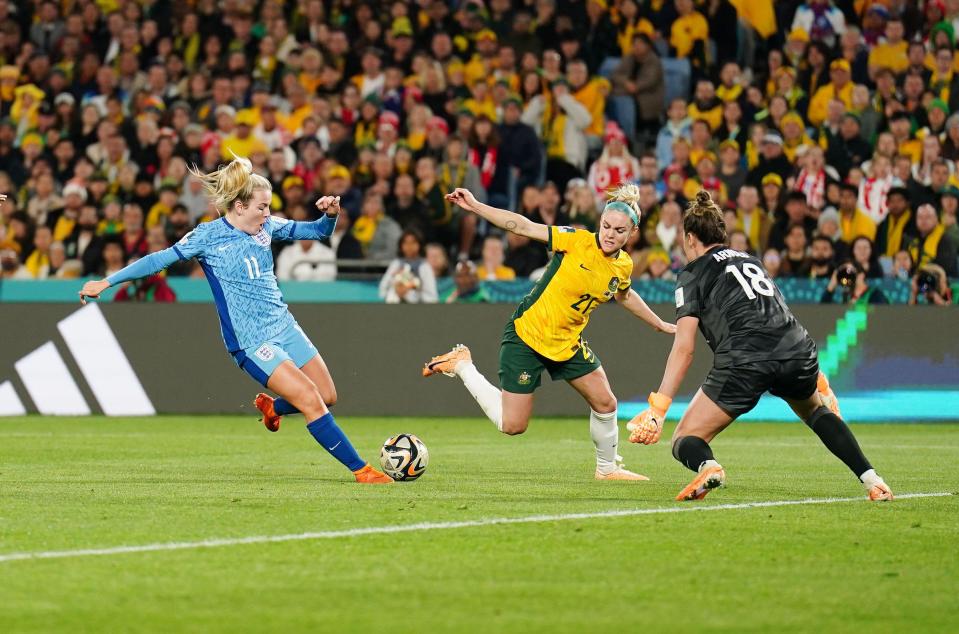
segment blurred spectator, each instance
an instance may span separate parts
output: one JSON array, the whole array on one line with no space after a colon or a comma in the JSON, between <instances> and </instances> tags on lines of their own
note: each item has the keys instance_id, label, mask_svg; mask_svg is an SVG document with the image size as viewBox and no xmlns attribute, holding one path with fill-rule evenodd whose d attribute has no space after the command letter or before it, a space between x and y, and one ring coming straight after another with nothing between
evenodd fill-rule
<instances>
[{"instance_id":1,"label":"blurred spectator","mask_svg":"<svg viewBox=\"0 0 959 634\"><path fill-rule=\"evenodd\" d=\"M749 245L748 238L744 231L733 228L728 234L728 239L729 247L734 250L745 253L752 253L752 250Z\"/></svg>"},{"instance_id":2,"label":"blurred spectator","mask_svg":"<svg viewBox=\"0 0 959 634\"><path fill-rule=\"evenodd\" d=\"M857 201L860 188L847 182L840 185L840 196L839 207L841 239L849 245L857 236L864 236L874 240L876 233L876 226L873 220L863 211L858 208Z\"/></svg>"},{"instance_id":3,"label":"blurred spectator","mask_svg":"<svg viewBox=\"0 0 959 634\"><path fill-rule=\"evenodd\" d=\"M660 247L656 247L648 250L645 256L645 263L644 270L640 278L646 280L659 280L672 281L676 279L675 274L670 270L671 262L671 257L669 253Z\"/></svg>"},{"instance_id":4,"label":"blurred spectator","mask_svg":"<svg viewBox=\"0 0 959 634\"><path fill-rule=\"evenodd\" d=\"M370 192L364 197L361 215L356 221L352 228L352 235L359 243L366 258L371 260L386 261L395 253L402 231L400 227L393 219L386 215L382 197L378 194Z\"/></svg>"},{"instance_id":5,"label":"blurred spectator","mask_svg":"<svg viewBox=\"0 0 959 634\"><path fill-rule=\"evenodd\" d=\"M477 275L480 280L499 281L507 280L512 280L516 278L516 272L511 268L504 265L504 247L503 240L500 236L491 235L484 240L482 250L482 257L481 262L477 270Z\"/></svg>"},{"instance_id":6,"label":"blurred spectator","mask_svg":"<svg viewBox=\"0 0 959 634\"><path fill-rule=\"evenodd\" d=\"M782 264L782 258L779 251L772 249L767 249L763 255L762 261L768 275L772 280L779 277Z\"/></svg>"},{"instance_id":7,"label":"blurred spectator","mask_svg":"<svg viewBox=\"0 0 959 634\"><path fill-rule=\"evenodd\" d=\"M750 248L755 252L760 253L765 252L767 244L769 244L770 234L773 224L771 217L759 205L759 197L756 188L750 185L744 185L740 190L737 202L736 219L736 224L735 228L744 232L748 238Z\"/></svg>"},{"instance_id":8,"label":"blurred spectator","mask_svg":"<svg viewBox=\"0 0 959 634\"><path fill-rule=\"evenodd\" d=\"M773 224L768 236L768 245L773 248L779 250L786 248L785 237L791 226L798 225L804 228L808 242L816 229L817 223L811 216L805 193L798 191L792 191L787 195L785 205L785 214Z\"/></svg>"},{"instance_id":9,"label":"blurred spectator","mask_svg":"<svg viewBox=\"0 0 959 634\"><path fill-rule=\"evenodd\" d=\"M398 257L390 263L379 284L379 296L388 303L435 303L438 299L434 269L424 257L425 253L422 236L414 230L404 231L400 239Z\"/></svg>"},{"instance_id":10,"label":"blurred spectator","mask_svg":"<svg viewBox=\"0 0 959 634\"><path fill-rule=\"evenodd\" d=\"M821 303L833 303L835 299L835 291L839 290L843 303L888 304L888 299L880 288L870 286L864 270L852 262L847 261L842 264L834 271L826 288L821 298Z\"/></svg>"},{"instance_id":11,"label":"blurred spectator","mask_svg":"<svg viewBox=\"0 0 959 634\"><path fill-rule=\"evenodd\" d=\"M915 217L909 205L909 191L903 187L894 187L889 190L886 198L887 216L877 227L875 248L880 257L892 257L906 245L911 236L915 235Z\"/></svg>"},{"instance_id":12,"label":"blurred spectator","mask_svg":"<svg viewBox=\"0 0 959 634\"><path fill-rule=\"evenodd\" d=\"M783 140L780 134L772 131L762 136L760 154L758 165L751 170L748 177L748 182L758 186L764 184L766 175L775 175L779 177L780 188L793 171L793 166L783 151Z\"/></svg>"},{"instance_id":13,"label":"blurred spectator","mask_svg":"<svg viewBox=\"0 0 959 634\"><path fill-rule=\"evenodd\" d=\"M647 222L646 235L646 240L649 245L661 247L665 252L672 254L674 249L681 246L681 225L682 213L679 205L674 202L665 202L661 208L658 222L652 226Z\"/></svg>"},{"instance_id":14,"label":"blurred spectator","mask_svg":"<svg viewBox=\"0 0 959 634\"><path fill-rule=\"evenodd\" d=\"M866 277L871 279L882 278L883 272L877 254L875 253L873 241L867 237L863 236L859 236L851 242L850 250L854 264L865 273Z\"/></svg>"},{"instance_id":15,"label":"blurred spectator","mask_svg":"<svg viewBox=\"0 0 959 634\"><path fill-rule=\"evenodd\" d=\"M595 231L599 213L597 205L597 200L594 194L595 189L582 179L574 179L568 183L566 195L566 203L560 208L561 215L567 217L570 225L584 228L591 231Z\"/></svg>"},{"instance_id":16,"label":"blurred spectator","mask_svg":"<svg viewBox=\"0 0 959 634\"><path fill-rule=\"evenodd\" d=\"M45 279L49 273L50 264L49 251L52 240L52 232L49 227L41 225L35 229L33 240L33 248L30 254L24 261L24 267L32 278L37 279Z\"/></svg>"},{"instance_id":17,"label":"blurred spectator","mask_svg":"<svg viewBox=\"0 0 959 634\"><path fill-rule=\"evenodd\" d=\"M96 274L100 277L107 277L123 268L127 263L127 258L124 249L124 241L122 236L112 235L104 238L103 242L102 257Z\"/></svg>"},{"instance_id":18,"label":"blurred spectator","mask_svg":"<svg viewBox=\"0 0 959 634\"><path fill-rule=\"evenodd\" d=\"M916 216L916 236L909 242L908 247L911 256L917 267L921 269L928 264L935 264L939 266L951 277L959 276L959 264L957 264L957 246L950 236L946 234L946 228L938 219L936 211L931 205L926 204L919 207Z\"/></svg>"},{"instance_id":19,"label":"blurred spectator","mask_svg":"<svg viewBox=\"0 0 959 634\"><path fill-rule=\"evenodd\" d=\"M823 235L816 235L813 239L811 245L809 259L804 276L814 279L831 279L834 269L835 253L833 240Z\"/></svg>"},{"instance_id":20,"label":"blurred spectator","mask_svg":"<svg viewBox=\"0 0 959 634\"><path fill-rule=\"evenodd\" d=\"M533 128L544 142L547 156L547 177L563 185L571 178L585 174L588 149L585 131L591 123L592 119L589 111L570 94L568 82L565 77L559 76L551 81L549 92L533 97L523 112L522 121Z\"/></svg>"},{"instance_id":21,"label":"blurred spectator","mask_svg":"<svg viewBox=\"0 0 959 634\"><path fill-rule=\"evenodd\" d=\"M948 284L946 272L939 266L935 264L927 264L919 269L911 281L909 303L913 305L919 303L919 298L923 298L927 304L943 306L952 305L952 291Z\"/></svg>"},{"instance_id":22,"label":"blurred spectator","mask_svg":"<svg viewBox=\"0 0 959 634\"><path fill-rule=\"evenodd\" d=\"M687 114L687 105L685 100L681 98L674 98L670 103L666 112L667 118L665 123L659 130L656 141L656 156L660 169L664 169L673 162L673 145L678 138L690 139L692 119Z\"/></svg>"},{"instance_id":23,"label":"blurred spectator","mask_svg":"<svg viewBox=\"0 0 959 634\"><path fill-rule=\"evenodd\" d=\"M659 127L659 120L664 101L665 85L662 62L656 53L649 35L642 33L635 33L632 38L632 48L630 54L623 56L612 76L612 92L611 104L613 111L613 117L629 139L636 138L637 131L643 140L654 135Z\"/></svg>"},{"instance_id":24,"label":"blurred spectator","mask_svg":"<svg viewBox=\"0 0 959 634\"><path fill-rule=\"evenodd\" d=\"M811 260L807 252L807 236L804 227L800 225L791 225L785 237L785 248L781 253L780 277L803 277L809 269Z\"/></svg>"},{"instance_id":25,"label":"blurred spectator","mask_svg":"<svg viewBox=\"0 0 959 634\"><path fill-rule=\"evenodd\" d=\"M477 273L476 266L470 261L464 260L458 262L455 269L454 278L455 287L444 299L444 303L485 303L490 301L488 296L481 286Z\"/></svg>"},{"instance_id":26,"label":"blurred spectator","mask_svg":"<svg viewBox=\"0 0 959 634\"><path fill-rule=\"evenodd\" d=\"M426 259L433 271L435 278L439 279L449 275L449 262L446 250L440 245L436 243L428 243L425 249Z\"/></svg>"},{"instance_id":27,"label":"blurred spectator","mask_svg":"<svg viewBox=\"0 0 959 634\"><path fill-rule=\"evenodd\" d=\"M276 261L276 275L278 280L283 281L293 280L300 281L334 281L337 275L336 254L333 248L319 241L311 240L301 240L284 247Z\"/></svg>"},{"instance_id":28,"label":"blurred spectator","mask_svg":"<svg viewBox=\"0 0 959 634\"><path fill-rule=\"evenodd\" d=\"M640 175L640 165L638 160L630 154L627 143L627 136L613 120L607 124L603 137L603 149L599 157L590 168L587 180L593 191L597 204L604 204L607 192L622 184L638 179Z\"/></svg>"},{"instance_id":29,"label":"blurred spectator","mask_svg":"<svg viewBox=\"0 0 959 634\"><path fill-rule=\"evenodd\" d=\"M904 281L909 280L913 269L913 261L911 256L907 250L902 249L896 252L892 258L891 264L890 275L892 278Z\"/></svg>"}]
</instances>

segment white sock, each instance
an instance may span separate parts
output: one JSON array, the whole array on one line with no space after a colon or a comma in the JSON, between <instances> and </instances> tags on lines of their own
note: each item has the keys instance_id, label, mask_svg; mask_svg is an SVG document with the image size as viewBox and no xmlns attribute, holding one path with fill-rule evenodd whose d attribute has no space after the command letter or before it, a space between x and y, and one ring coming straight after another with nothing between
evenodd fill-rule
<instances>
[{"instance_id":1,"label":"white sock","mask_svg":"<svg viewBox=\"0 0 959 634\"><path fill-rule=\"evenodd\" d=\"M713 467L717 467L722 468L722 466L715 460L705 460L700 466L698 470L700 472L707 468Z\"/></svg>"},{"instance_id":2,"label":"white sock","mask_svg":"<svg viewBox=\"0 0 959 634\"><path fill-rule=\"evenodd\" d=\"M603 474L613 473L617 468L617 452L618 436L617 411L606 413L599 413L590 409L590 434L596 450L596 460L597 470Z\"/></svg>"},{"instance_id":3,"label":"white sock","mask_svg":"<svg viewBox=\"0 0 959 634\"><path fill-rule=\"evenodd\" d=\"M480 373L472 362L464 361L457 364L453 372L463 381L464 385L480 406L486 415L498 430L502 432L502 392L494 386Z\"/></svg>"}]
</instances>

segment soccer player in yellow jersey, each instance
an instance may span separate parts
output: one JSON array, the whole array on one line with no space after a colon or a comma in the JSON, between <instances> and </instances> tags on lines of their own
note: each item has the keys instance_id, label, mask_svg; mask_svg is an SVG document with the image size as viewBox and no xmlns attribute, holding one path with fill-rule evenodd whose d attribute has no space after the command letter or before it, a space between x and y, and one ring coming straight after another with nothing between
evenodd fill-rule
<instances>
[{"instance_id":1,"label":"soccer player in yellow jersey","mask_svg":"<svg viewBox=\"0 0 959 634\"><path fill-rule=\"evenodd\" d=\"M597 233L535 223L522 215L479 203L469 190L459 188L446 196L449 201L484 218L497 227L547 244L554 255L545 273L517 308L506 327L500 349L500 390L489 382L473 365L469 349L461 345L425 364L423 376L441 373L459 377L497 429L512 436L526 431L532 413L534 392L540 384L543 369L555 380L565 380L584 397L590 408L590 434L596 448L597 465L595 477L602 480L648 480L644 476L625 470L618 455L617 402L600 362L581 335L594 309L612 299L660 332L673 334L676 326L662 321L630 287L632 260L622 249L633 232L639 231L639 188L629 183L614 191L602 212Z\"/></svg>"}]
</instances>

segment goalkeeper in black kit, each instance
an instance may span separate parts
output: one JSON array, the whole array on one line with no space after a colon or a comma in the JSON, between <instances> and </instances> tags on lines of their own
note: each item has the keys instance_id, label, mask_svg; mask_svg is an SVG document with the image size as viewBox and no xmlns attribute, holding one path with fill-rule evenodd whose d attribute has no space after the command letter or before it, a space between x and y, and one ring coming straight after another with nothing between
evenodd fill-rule
<instances>
[{"instance_id":1,"label":"goalkeeper in black kit","mask_svg":"<svg viewBox=\"0 0 959 634\"><path fill-rule=\"evenodd\" d=\"M737 417L751 410L765 391L784 399L798 416L818 435L825 446L859 477L871 500L893 500L892 491L873 469L854 436L839 415L838 402L819 368L816 344L788 308L782 296L757 258L725 247L726 231L722 211L703 190L685 212L683 222L683 246L689 262L680 274L676 287L677 331L659 390L649 395L649 407L628 424L631 442L653 444L659 440L665 415L692 361L698 327L714 353L714 365L675 429L672 441L672 456L698 475L678 495L676 500L698 500L725 482L725 470L715 459L709 443Z\"/></svg>"}]
</instances>

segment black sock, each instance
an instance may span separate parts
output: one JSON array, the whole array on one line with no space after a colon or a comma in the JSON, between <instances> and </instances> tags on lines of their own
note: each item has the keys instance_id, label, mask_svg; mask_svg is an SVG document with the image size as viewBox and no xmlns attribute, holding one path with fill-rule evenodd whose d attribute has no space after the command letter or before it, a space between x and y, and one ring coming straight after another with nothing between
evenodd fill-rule
<instances>
[{"instance_id":1,"label":"black sock","mask_svg":"<svg viewBox=\"0 0 959 634\"><path fill-rule=\"evenodd\" d=\"M712 451L708 443L701 438L694 436L683 436L674 443L672 452L674 457L692 471L698 472L700 466L705 461L714 459Z\"/></svg>"},{"instance_id":2,"label":"black sock","mask_svg":"<svg viewBox=\"0 0 959 634\"><path fill-rule=\"evenodd\" d=\"M825 446L851 470L858 478L872 467L864 455L855 437L846 424L826 407L819 407L810 417L806 423L817 435Z\"/></svg>"}]
</instances>

